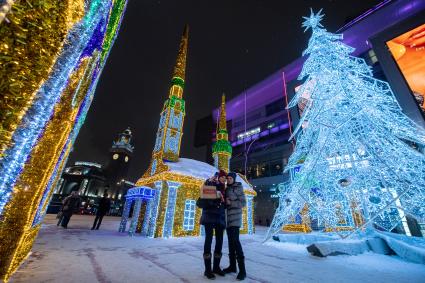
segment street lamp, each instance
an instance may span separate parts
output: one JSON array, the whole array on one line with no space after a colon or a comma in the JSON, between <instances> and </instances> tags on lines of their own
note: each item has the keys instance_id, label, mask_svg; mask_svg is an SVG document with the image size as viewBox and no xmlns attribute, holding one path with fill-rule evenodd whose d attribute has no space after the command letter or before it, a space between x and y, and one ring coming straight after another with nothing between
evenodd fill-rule
<instances>
[{"instance_id":1,"label":"street lamp","mask_svg":"<svg viewBox=\"0 0 425 283\"><path fill-rule=\"evenodd\" d=\"M248 180L247 173L247 164L249 151L253 143L259 139L257 138L258 139L253 139L249 145L247 150L245 152L245 159L244 174L247 178Z\"/></svg>"}]
</instances>

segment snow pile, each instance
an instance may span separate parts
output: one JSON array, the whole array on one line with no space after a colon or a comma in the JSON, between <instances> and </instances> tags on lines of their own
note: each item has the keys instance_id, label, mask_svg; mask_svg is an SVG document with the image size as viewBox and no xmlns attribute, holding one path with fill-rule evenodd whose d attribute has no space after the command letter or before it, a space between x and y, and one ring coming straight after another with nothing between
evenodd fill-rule
<instances>
[{"instance_id":1,"label":"snow pile","mask_svg":"<svg viewBox=\"0 0 425 283\"><path fill-rule=\"evenodd\" d=\"M278 245L282 243L297 244L303 247L302 245L308 245L307 250L312 254L316 256L322 257L345 254L346 255L356 255L371 251L378 254L387 255L396 255L405 260L416 263L425 264L425 238L409 237L404 235L386 232L379 232L375 231L367 234L357 235L355 239L339 239L338 235L313 233L307 234L298 233L290 234L279 234L273 237L274 240L281 243L275 243Z\"/></svg>"},{"instance_id":2,"label":"snow pile","mask_svg":"<svg viewBox=\"0 0 425 283\"><path fill-rule=\"evenodd\" d=\"M279 249L285 252L285 253L292 252L300 254L308 255L308 253L306 249L306 245L285 242L270 241L263 244L267 246L275 249Z\"/></svg>"},{"instance_id":3,"label":"snow pile","mask_svg":"<svg viewBox=\"0 0 425 283\"><path fill-rule=\"evenodd\" d=\"M274 240L281 242L293 243L297 244L308 245L318 242L334 240L336 240L340 238L336 235L332 235L315 233L304 234L293 233L289 234L279 234L273 237Z\"/></svg>"},{"instance_id":4,"label":"snow pile","mask_svg":"<svg viewBox=\"0 0 425 283\"><path fill-rule=\"evenodd\" d=\"M404 235L400 235L391 233L387 233L377 232L376 235L385 241L388 246L399 256L404 259L411 262L425 264L425 239L421 238L413 237L409 237Z\"/></svg>"},{"instance_id":5,"label":"snow pile","mask_svg":"<svg viewBox=\"0 0 425 283\"><path fill-rule=\"evenodd\" d=\"M217 172L217 168L211 165L204 162L186 158L179 158L179 162L172 162L166 161L165 164L170 168L170 172L182 175L191 176L197 178L206 180L212 176ZM236 181L242 183L242 185L245 190L253 190L251 185L249 184L239 176L237 176Z\"/></svg>"},{"instance_id":6,"label":"snow pile","mask_svg":"<svg viewBox=\"0 0 425 283\"><path fill-rule=\"evenodd\" d=\"M374 238L369 238L367 241L369 248L374 252L380 254L386 255L390 255L394 254L394 253L385 241L381 238L377 237L372 237Z\"/></svg>"},{"instance_id":7,"label":"snow pile","mask_svg":"<svg viewBox=\"0 0 425 283\"><path fill-rule=\"evenodd\" d=\"M321 242L315 243L307 247L307 250L311 253L316 256L324 257L328 256L345 254L346 255L356 255L361 254L370 250L367 240L349 240L343 239L345 240L338 240Z\"/></svg>"}]
</instances>

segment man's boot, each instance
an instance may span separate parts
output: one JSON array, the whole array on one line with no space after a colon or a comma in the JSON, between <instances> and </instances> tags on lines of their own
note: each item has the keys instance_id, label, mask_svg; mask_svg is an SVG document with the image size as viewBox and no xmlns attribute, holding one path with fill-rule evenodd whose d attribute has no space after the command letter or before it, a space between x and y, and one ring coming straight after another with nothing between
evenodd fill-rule
<instances>
[{"instance_id":1,"label":"man's boot","mask_svg":"<svg viewBox=\"0 0 425 283\"><path fill-rule=\"evenodd\" d=\"M221 253L216 253L215 251L214 255L213 268L213 273L217 274L221 276L225 276L225 274L223 270L221 270L220 265L220 263L222 255Z\"/></svg>"},{"instance_id":2,"label":"man's boot","mask_svg":"<svg viewBox=\"0 0 425 283\"><path fill-rule=\"evenodd\" d=\"M223 268L224 273L233 273L237 272L236 265L236 256L231 254L229 254L229 267L228 267L224 269Z\"/></svg>"},{"instance_id":3,"label":"man's boot","mask_svg":"<svg viewBox=\"0 0 425 283\"><path fill-rule=\"evenodd\" d=\"M240 280L244 280L246 278L246 274L245 265L244 257L242 256L243 257L238 257L237 259L239 270L239 274L238 272L237 279Z\"/></svg>"},{"instance_id":4,"label":"man's boot","mask_svg":"<svg viewBox=\"0 0 425 283\"><path fill-rule=\"evenodd\" d=\"M215 279L215 275L213 273L211 269L211 253L204 253L203 255L205 267L204 277L205 276L209 279Z\"/></svg>"}]
</instances>

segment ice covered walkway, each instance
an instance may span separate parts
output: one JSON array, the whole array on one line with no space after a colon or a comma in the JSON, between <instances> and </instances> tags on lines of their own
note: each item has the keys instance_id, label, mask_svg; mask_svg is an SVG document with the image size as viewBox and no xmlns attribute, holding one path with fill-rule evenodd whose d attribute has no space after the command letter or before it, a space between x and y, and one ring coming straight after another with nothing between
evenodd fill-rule
<instances>
[{"instance_id":1,"label":"ice covered walkway","mask_svg":"<svg viewBox=\"0 0 425 283\"><path fill-rule=\"evenodd\" d=\"M203 238L150 239L118 233L119 218L106 217L100 231L89 231L94 216L72 216L68 231L56 226L54 215L47 215L33 249L32 254L11 279L11 282L59 282L63 283L74 282L147 282L151 283L162 282L212 282L203 278L202 252ZM343 256L320 258L310 256L304 246L271 242L261 245L264 228L257 226L257 234L253 236L242 236L242 243L246 253L248 278L245 282L396 282L425 282L425 266L402 261L398 258L369 253L356 256ZM214 282L236 282L235 275L230 275L223 278L217 278ZM227 241L224 242L225 249L222 253L227 254ZM222 266L227 265L228 261L225 256Z\"/></svg>"}]
</instances>

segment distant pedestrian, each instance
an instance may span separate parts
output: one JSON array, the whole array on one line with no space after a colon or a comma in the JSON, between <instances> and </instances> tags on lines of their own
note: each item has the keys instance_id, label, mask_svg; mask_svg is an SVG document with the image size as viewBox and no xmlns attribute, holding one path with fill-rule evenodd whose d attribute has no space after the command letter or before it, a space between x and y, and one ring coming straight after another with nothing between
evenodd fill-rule
<instances>
[{"instance_id":1,"label":"distant pedestrian","mask_svg":"<svg viewBox=\"0 0 425 283\"><path fill-rule=\"evenodd\" d=\"M62 227L66 229L73 213L78 212L79 209L81 204L81 199L79 195L78 196L78 191L72 191L70 196L67 197L64 201L63 210L63 214L62 212L63 218L61 224Z\"/></svg>"},{"instance_id":2,"label":"distant pedestrian","mask_svg":"<svg viewBox=\"0 0 425 283\"><path fill-rule=\"evenodd\" d=\"M99 205L96 212L96 216L92 227L91 230L95 230L94 229L98 230L101 224L103 217L109 212L111 205L111 201L108 197L108 193L106 192L105 192L99 203Z\"/></svg>"},{"instance_id":3,"label":"distant pedestrian","mask_svg":"<svg viewBox=\"0 0 425 283\"><path fill-rule=\"evenodd\" d=\"M58 220L57 225L58 227L61 223L63 219L63 209L65 200L64 198L61 202L61 204L60 208L56 217Z\"/></svg>"},{"instance_id":4,"label":"distant pedestrian","mask_svg":"<svg viewBox=\"0 0 425 283\"><path fill-rule=\"evenodd\" d=\"M225 202L224 200L225 190L226 172L221 171L206 181L204 185L216 187L215 198L210 199L204 198L199 198L197 202L198 207L202 208L201 224L204 225L205 231L205 238L203 258L204 258L205 270L204 275L209 279L215 279L214 273L221 276L226 275L220 267L220 262L222 255L223 235L225 227ZM211 248L213 236L215 233L215 244L213 265L213 269L211 269Z\"/></svg>"},{"instance_id":5,"label":"distant pedestrian","mask_svg":"<svg viewBox=\"0 0 425 283\"><path fill-rule=\"evenodd\" d=\"M236 260L238 264L239 272L236 279L243 280L246 278L245 261L243 250L239 238L239 232L242 222L242 208L246 206L246 201L242 185L240 182L235 182L237 173L231 172L227 174L227 186L225 194L227 218L226 229L228 238L229 252L229 266L223 270L226 273L236 273Z\"/></svg>"}]
</instances>

